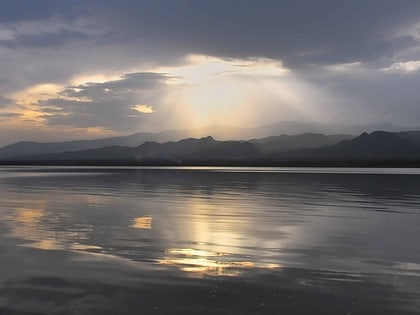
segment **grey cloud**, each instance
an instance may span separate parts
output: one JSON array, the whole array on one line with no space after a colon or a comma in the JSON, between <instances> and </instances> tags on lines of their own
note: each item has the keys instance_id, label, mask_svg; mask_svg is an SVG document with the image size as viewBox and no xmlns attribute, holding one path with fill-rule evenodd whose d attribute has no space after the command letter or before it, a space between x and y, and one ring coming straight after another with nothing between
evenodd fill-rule
<instances>
[{"instance_id":1,"label":"grey cloud","mask_svg":"<svg viewBox=\"0 0 420 315\"><path fill-rule=\"evenodd\" d=\"M7 118L18 117L19 115L20 114L9 112L1 112L0 115L1 118Z\"/></svg>"},{"instance_id":2,"label":"grey cloud","mask_svg":"<svg viewBox=\"0 0 420 315\"><path fill-rule=\"evenodd\" d=\"M105 94L109 95L110 92L118 92L134 90L155 88L157 84L161 84L165 82L171 78L163 73L139 72L137 73L132 73L123 75L120 80L115 80L102 83L88 83L66 89L65 91L69 96L71 95L70 91L74 91L74 89L80 89L83 91L73 93L72 96L82 95L83 96L88 96L93 93L98 92L103 93L106 89L110 90Z\"/></svg>"},{"instance_id":3,"label":"grey cloud","mask_svg":"<svg viewBox=\"0 0 420 315\"><path fill-rule=\"evenodd\" d=\"M99 23L95 23L95 19L81 19L68 20L44 20L46 24L51 25L51 29L42 26L42 21L37 21L34 26L40 28L31 31L30 27L32 22L28 22L24 27L20 27L21 22L8 22L5 30L11 30L13 36L7 36L0 41L0 67L2 71L0 78L0 93L6 94L20 90L32 85L46 83L68 84L69 79L81 73L108 73L114 71L119 72L132 69L139 69L144 66L172 64L182 60L184 54L171 52L170 49L161 49L157 50L145 41L140 44L126 40L123 29L113 33L112 26L103 25ZM66 9L62 1L62 12Z\"/></svg>"},{"instance_id":4,"label":"grey cloud","mask_svg":"<svg viewBox=\"0 0 420 315\"><path fill-rule=\"evenodd\" d=\"M302 74L300 78L315 85L320 89L324 91L335 102L329 104L324 113L332 113L338 122L351 123L357 122L369 124L373 122L378 123L390 123L404 126L420 128L418 117L420 117L420 97L417 90L420 85L420 72L414 72L407 75L375 69L364 69L362 65L362 69L340 73L326 71L322 69L313 68L313 73Z\"/></svg>"},{"instance_id":5,"label":"grey cloud","mask_svg":"<svg viewBox=\"0 0 420 315\"><path fill-rule=\"evenodd\" d=\"M0 122L7 122L9 119L19 117L20 115L16 113L8 112L0 112Z\"/></svg>"},{"instance_id":6,"label":"grey cloud","mask_svg":"<svg viewBox=\"0 0 420 315\"><path fill-rule=\"evenodd\" d=\"M10 106L14 104L13 100L11 100L11 99L0 96L0 109L3 108L9 107Z\"/></svg>"},{"instance_id":7,"label":"grey cloud","mask_svg":"<svg viewBox=\"0 0 420 315\"><path fill-rule=\"evenodd\" d=\"M418 46L418 40L397 36L393 39L391 34L395 29L419 20L420 2L407 0L403 3L394 0L344 1L323 0L319 1L288 0L286 1L213 1L153 2L139 2L125 1L96 8L98 12L107 16L115 32L124 32L125 36L141 42L145 40L158 47L170 47L172 51L182 50L186 52L210 54L226 57L265 57L282 59L290 66L297 66L302 63L325 62L349 62L357 60L368 61L393 55L400 49L409 46Z\"/></svg>"},{"instance_id":8,"label":"grey cloud","mask_svg":"<svg viewBox=\"0 0 420 315\"><path fill-rule=\"evenodd\" d=\"M130 108L130 104L125 101L119 102L112 101L106 102L90 102L68 101L60 99L52 99L47 102L61 108L61 110L53 109L47 109L43 111L49 114L44 116L48 125L64 125L79 128L100 127L122 132L127 132L136 131L141 128L145 114L140 113Z\"/></svg>"},{"instance_id":9,"label":"grey cloud","mask_svg":"<svg viewBox=\"0 0 420 315\"><path fill-rule=\"evenodd\" d=\"M14 103L11 99L0 96L0 122L2 122L6 121L11 118L17 117L20 115L19 114L12 112L8 111L10 110L9 108L14 105Z\"/></svg>"},{"instance_id":10,"label":"grey cloud","mask_svg":"<svg viewBox=\"0 0 420 315\"><path fill-rule=\"evenodd\" d=\"M56 15L60 15L69 19L73 18L82 12L80 5L85 1L76 0L72 1L71 4L60 1L50 0L35 1L17 0L0 0L0 5L2 9L0 12L0 23L17 22L31 20L44 20Z\"/></svg>"},{"instance_id":11,"label":"grey cloud","mask_svg":"<svg viewBox=\"0 0 420 315\"><path fill-rule=\"evenodd\" d=\"M68 24L67 29L51 34L39 34L35 36L22 36L7 42L9 50L3 57L7 64L0 63L3 73L10 78L5 90L30 84L36 81L51 82L62 82L78 72L100 69L104 72L118 68L129 68L133 65L153 65L177 63L187 54L194 53L206 54L229 58L269 57L282 60L287 67L301 71L314 64L329 64L359 61L374 63L380 61L391 63L398 52L420 46L419 40L411 35L391 35L395 30L415 22L419 22L420 2L409 0L403 2L395 0L346 1L321 0L317 1L290 0L278 1L190 1L125 1L116 2L104 1L63 2L55 1L40 1L39 7L31 3L24 5L3 1L10 11L7 20L7 25L30 20L46 21L54 16ZM14 70L22 63L32 65L17 75ZM23 7L23 12L19 12L19 5Z\"/></svg>"},{"instance_id":12,"label":"grey cloud","mask_svg":"<svg viewBox=\"0 0 420 315\"><path fill-rule=\"evenodd\" d=\"M403 35L392 36L392 32L413 22L419 22L420 2L412 0L402 2L395 0L346 1L322 0L318 1L290 0L277 1L273 0L255 2L246 0L216 1L125 1L116 2L102 1L93 1L73 3L63 2L55 5L49 2L42 2L48 11L68 19L82 16L89 19L91 26L105 30L107 35L97 39L101 44L121 43L139 48L152 60L171 59L171 55L184 55L190 53L198 53L229 57L264 57L281 59L290 67L299 67L305 64L320 63L337 63L357 61L373 61L379 58L394 56L400 49L420 46L418 40L411 36ZM71 33L62 35L62 39L73 36ZM31 46L31 38L26 44ZM23 17L16 13L17 19ZM36 9L34 15L38 17Z\"/></svg>"},{"instance_id":13,"label":"grey cloud","mask_svg":"<svg viewBox=\"0 0 420 315\"><path fill-rule=\"evenodd\" d=\"M132 73L124 75L121 79L102 83L88 83L74 87L69 87L60 92L59 97L46 100L39 102L40 107L45 114L44 117L49 125L67 125L84 128L93 127L100 127L120 131L135 131L140 128L140 124L144 123L146 114L134 110L132 106L138 104L145 104L155 107L159 107L159 103L160 97L164 94L166 81L170 79L167 75L158 73L148 73Z\"/></svg>"},{"instance_id":14,"label":"grey cloud","mask_svg":"<svg viewBox=\"0 0 420 315\"><path fill-rule=\"evenodd\" d=\"M88 35L84 33L79 31L62 30L57 32L37 35L30 35L20 36L17 38L9 40L0 40L0 46L2 46L13 49L28 47L33 48L41 48L59 46L69 42L80 41L89 39Z\"/></svg>"},{"instance_id":15,"label":"grey cloud","mask_svg":"<svg viewBox=\"0 0 420 315\"><path fill-rule=\"evenodd\" d=\"M164 86L166 82L172 78L166 74L146 72L142 72L140 73L131 73L122 76L120 80L109 81L102 83L88 83L76 86L70 86L59 93L60 96L74 98L81 98L83 97L97 101L109 102L110 100L115 101L119 101L124 100L132 104L140 98L145 102L150 102L154 99L146 96L151 93L154 95L158 90Z\"/></svg>"}]
</instances>

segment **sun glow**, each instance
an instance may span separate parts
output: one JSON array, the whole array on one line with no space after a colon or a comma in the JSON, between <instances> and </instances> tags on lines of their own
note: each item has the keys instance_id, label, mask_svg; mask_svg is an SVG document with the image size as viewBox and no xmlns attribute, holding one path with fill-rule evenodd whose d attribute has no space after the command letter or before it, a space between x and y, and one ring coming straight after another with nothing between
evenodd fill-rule
<instances>
[{"instance_id":1,"label":"sun glow","mask_svg":"<svg viewBox=\"0 0 420 315\"><path fill-rule=\"evenodd\" d=\"M245 122L253 124L253 118L258 116L262 104L258 102L264 92L263 83L269 80L276 80L279 85L291 74L279 61L263 58L247 59L219 58L201 55L191 55L186 58L186 64L175 67L165 67L154 69L154 71L167 73L174 78L170 84L177 86L168 93L166 103L184 115L180 115L187 125L194 128L217 124L239 125Z\"/></svg>"},{"instance_id":2,"label":"sun glow","mask_svg":"<svg viewBox=\"0 0 420 315\"><path fill-rule=\"evenodd\" d=\"M17 106L14 107L14 110L19 116L20 121L30 121L34 123L42 123L43 119L42 117L43 113L37 105L41 101L56 97L57 93L62 90L64 86L57 84L47 83L49 84L39 84L31 86L27 88L11 94L7 96L12 99Z\"/></svg>"},{"instance_id":3,"label":"sun glow","mask_svg":"<svg viewBox=\"0 0 420 315\"><path fill-rule=\"evenodd\" d=\"M288 74L290 71L284 67L280 62L265 58L245 59L223 58L201 55L189 55L186 59L186 64L176 67L166 67L158 68L154 71L167 73L179 79L174 81L176 83L182 82L183 83L196 85L210 82L217 78L218 79L225 76L239 75L260 76L280 76Z\"/></svg>"},{"instance_id":4,"label":"sun glow","mask_svg":"<svg viewBox=\"0 0 420 315\"><path fill-rule=\"evenodd\" d=\"M62 85L49 83L47 84L39 84L31 86L25 89L9 95L10 98L14 99L17 104L22 105L28 105L32 103L35 103L41 100L45 100L57 96L55 95L65 87Z\"/></svg>"},{"instance_id":5,"label":"sun glow","mask_svg":"<svg viewBox=\"0 0 420 315\"><path fill-rule=\"evenodd\" d=\"M163 74L168 78L152 91L145 88L133 86L131 91L119 91L118 98L128 101L123 103L132 111L121 111L127 117L137 118L149 116L142 121L142 126L150 131L163 131L154 127L163 125L169 129L200 129L217 126L253 126L285 120L312 118L320 114L315 111L319 103L326 103L315 96L311 87L300 80L279 61L266 58L251 58L247 59L223 58L196 54L187 56L183 64L169 67L135 67L127 71L112 71L108 73L84 73L74 76L64 85L51 83L34 85L10 95L5 95L14 101L16 105L11 110L16 113L21 124L35 125L39 128L50 129L47 123L51 116L73 114L64 112L60 107L43 101L59 99L75 103L73 111L77 111L77 102L86 103L93 102L95 96L84 93L63 93L63 91L71 89L75 92L81 92L84 85L123 80L131 73L146 72ZM82 129L90 135L106 136L113 132L107 126L94 126L95 130ZM100 101L118 96L108 87L103 87ZM69 127L61 126L55 131L71 131ZM137 97L132 97L129 93L134 93ZM73 128L75 136L77 128Z\"/></svg>"}]
</instances>

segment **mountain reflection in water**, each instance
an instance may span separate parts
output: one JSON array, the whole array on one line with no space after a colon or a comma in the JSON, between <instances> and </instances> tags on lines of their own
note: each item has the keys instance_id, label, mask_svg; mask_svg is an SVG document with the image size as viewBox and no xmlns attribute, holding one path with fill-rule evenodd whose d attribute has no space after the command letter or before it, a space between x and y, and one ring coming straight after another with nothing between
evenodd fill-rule
<instances>
[{"instance_id":1,"label":"mountain reflection in water","mask_svg":"<svg viewBox=\"0 0 420 315\"><path fill-rule=\"evenodd\" d=\"M284 312L290 314L420 314L420 254L417 241L420 237L420 177L417 170L386 170L366 169L355 171L307 169L197 168L53 168L46 167L9 168L0 169L0 314L134 314L138 313L171 314L271 314Z\"/></svg>"}]
</instances>

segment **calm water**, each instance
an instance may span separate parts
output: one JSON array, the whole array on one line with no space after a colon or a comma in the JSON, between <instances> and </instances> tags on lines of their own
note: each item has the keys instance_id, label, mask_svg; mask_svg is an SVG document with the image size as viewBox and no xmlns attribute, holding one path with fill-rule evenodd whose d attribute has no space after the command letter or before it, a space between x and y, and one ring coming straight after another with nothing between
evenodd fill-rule
<instances>
[{"instance_id":1,"label":"calm water","mask_svg":"<svg viewBox=\"0 0 420 315\"><path fill-rule=\"evenodd\" d=\"M420 169L382 169L188 168L96 168L2 167L0 171L0 314L345 314L420 314Z\"/></svg>"}]
</instances>

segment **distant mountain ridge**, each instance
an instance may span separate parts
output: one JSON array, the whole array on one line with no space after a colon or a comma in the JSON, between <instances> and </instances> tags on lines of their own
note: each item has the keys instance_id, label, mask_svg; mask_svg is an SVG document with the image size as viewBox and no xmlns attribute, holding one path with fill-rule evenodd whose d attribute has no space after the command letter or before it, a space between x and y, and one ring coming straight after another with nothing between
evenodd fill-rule
<instances>
[{"instance_id":1,"label":"distant mountain ridge","mask_svg":"<svg viewBox=\"0 0 420 315\"><path fill-rule=\"evenodd\" d=\"M211 136L219 140L239 140L258 139L267 138L268 142L272 142L270 138L274 136L283 135L278 138L279 145L286 149L301 148L315 148L320 146L333 144L347 138L351 138L353 134L359 134L365 131L369 132L377 130L384 130L392 132L412 129L416 130L420 128L415 128L399 127L388 124L362 125L324 124L307 122L284 121L250 128L216 125L195 129L173 130L169 130L156 133L146 132L141 132L126 136L87 140L78 140L58 142L49 142L45 143L30 141L24 141L4 146L0 150L0 159L7 159L18 156L57 153L68 151L76 151L100 148L110 146L138 146L148 141L152 141L162 143L170 141L177 141L188 138L199 138L211 135ZM313 133L312 140L307 136L300 140L297 138L288 138L288 136L294 136ZM270 146L261 144L258 149L268 152L273 152ZM336 140L328 136L330 138L321 139L322 135L338 135ZM255 144L255 140L249 141ZM262 140L257 142L265 142Z\"/></svg>"},{"instance_id":2,"label":"distant mountain ridge","mask_svg":"<svg viewBox=\"0 0 420 315\"><path fill-rule=\"evenodd\" d=\"M149 141L154 142L163 143L171 141L178 141L186 138L195 137L201 138L210 134L214 137L220 140L239 140L236 138L232 139L226 138L230 134L238 136L245 129L229 129L228 131L215 127L210 130L206 129L200 130L182 130L166 131L158 133L138 133L126 136L89 140L76 140L72 141L44 143L27 141L14 143L0 148L0 160L5 159L22 156L56 153L71 151L71 152L101 148L111 146L128 146L132 147L137 146ZM296 147L316 147L326 144L331 144L340 140L351 138L355 136L349 135L341 135L336 140L331 136L327 136L318 134L318 139L307 139L308 135L290 136L285 135L278 139L279 145L283 145L288 148ZM269 148L269 144L261 144L261 147ZM272 141L267 138L267 143ZM258 142L258 139L251 142ZM220 135L220 138L214 135ZM273 141L277 139L272 138Z\"/></svg>"},{"instance_id":3,"label":"distant mountain ridge","mask_svg":"<svg viewBox=\"0 0 420 315\"><path fill-rule=\"evenodd\" d=\"M137 133L126 136L106 138L90 140L78 140L59 142L39 143L41 142L23 141L8 145L0 148L0 159L11 158L16 156L44 154L65 152L66 151L79 151L111 146L136 146L147 141L152 141L165 142L175 140L179 140L188 135L183 131L165 131L167 132L155 133Z\"/></svg>"},{"instance_id":4,"label":"distant mountain ridge","mask_svg":"<svg viewBox=\"0 0 420 315\"><path fill-rule=\"evenodd\" d=\"M255 147L249 142L245 141L217 141L209 136L200 139L190 138L184 139L177 142L167 142L162 144L155 142L146 142L137 147L119 146L112 146L96 149L85 150L72 152L53 153L49 154L24 156L13 158L13 160L20 161L29 161L33 160L42 161L95 161L99 160L142 161L167 161L176 162L213 159L234 160L239 160L256 157L260 154Z\"/></svg>"},{"instance_id":5,"label":"distant mountain ridge","mask_svg":"<svg viewBox=\"0 0 420 315\"><path fill-rule=\"evenodd\" d=\"M354 138L354 136L342 134L338 135L326 135L318 133L306 133L292 136L287 135L273 136L268 137L259 139L253 139L249 141L256 146L260 153L266 154L275 152L286 151L294 149L311 148L316 148L329 145L335 144L340 142L346 140Z\"/></svg>"},{"instance_id":6,"label":"distant mountain ridge","mask_svg":"<svg viewBox=\"0 0 420 315\"><path fill-rule=\"evenodd\" d=\"M352 161L363 160L375 161L394 160L415 160L420 159L420 131L399 132L395 133L380 131L376 131L369 134L365 132L358 137L340 142L333 145L306 151L304 157L297 152L290 152L288 158L293 158L293 154L296 159L317 160L331 160L335 161L346 160Z\"/></svg>"},{"instance_id":7,"label":"distant mountain ridge","mask_svg":"<svg viewBox=\"0 0 420 315\"><path fill-rule=\"evenodd\" d=\"M369 134L365 133L352 139L345 135L337 135L329 136L318 134L305 134L293 136L283 136L254 139L250 141L218 141L210 136L198 139L194 138L189 138L174 142L161 143L149 141L135 147L125 146L110 146L94 149L37 155L29 155L17 157L7 160L18 162L52 162L56 163L67 162L83 162L94 163L107 162L137 164L167 164L171 165L208 164L254 164L258 165L297 162L340 162L363 161L379 162L384 161L416 161L420 162L420 131L397 132L397 133L376 131Z\"/></svg>"}]
</instances>

